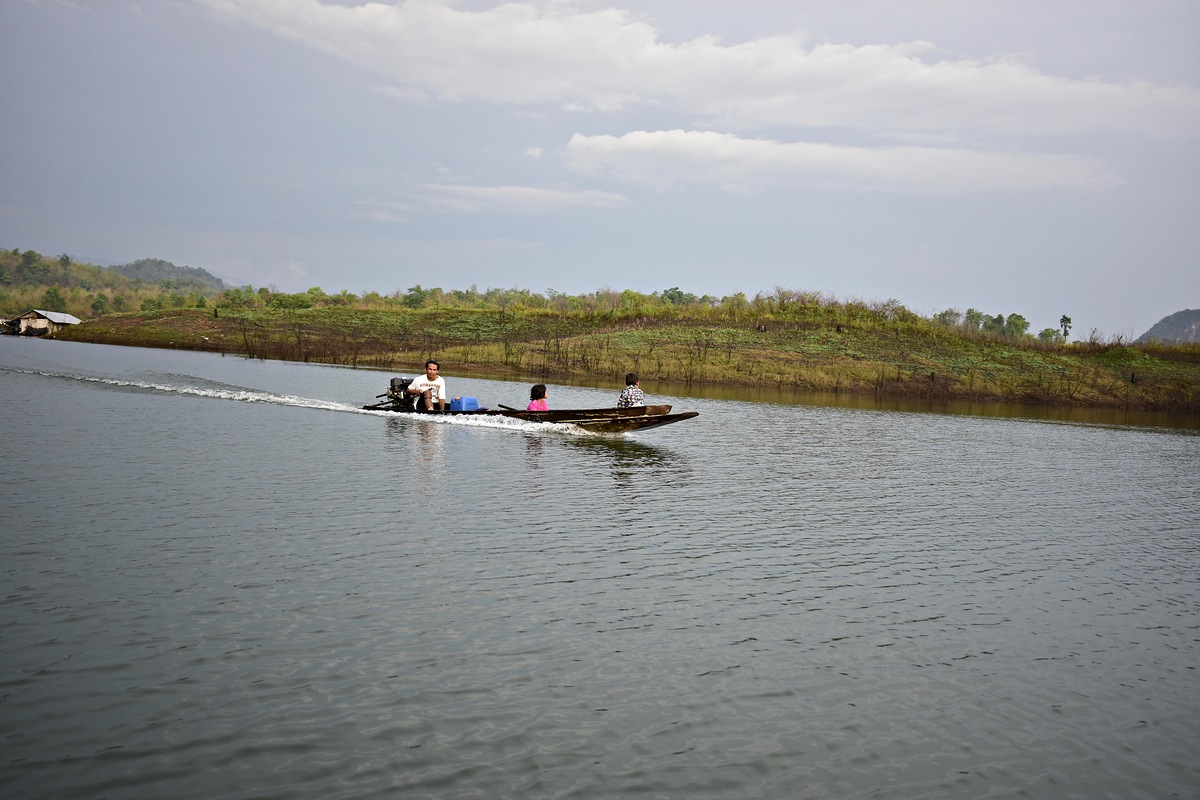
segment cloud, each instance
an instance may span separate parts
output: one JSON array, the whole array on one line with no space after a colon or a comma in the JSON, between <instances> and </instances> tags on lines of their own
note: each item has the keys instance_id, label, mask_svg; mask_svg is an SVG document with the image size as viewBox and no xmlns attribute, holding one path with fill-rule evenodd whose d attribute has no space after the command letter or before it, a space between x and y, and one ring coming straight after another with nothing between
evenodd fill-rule
<instances>
[{"instance_id":1,"label":"cloud","mask_svg":"<svg viewBox=\"0 0 1200 800\"><path fill-rule=\"evenodd\" d=\"M361 201L356 204L364 210L355 214L374 222L393 224L400 223L410 223L412 208L406 204L383 202Z\"/></svg>"},{"instance_id":2,"label":"cloud","mask_svg":"<svg viewBox=\"0 0 1200 800\"><path fill-rule=\"evenodd\" d=\"M637 131L618 136L574 134L563 153L565 166L579 174L647 185L662 190L685 184L709 186L731 191L749 193L766 189L833 188L950 194L1002 190L1102 190L1121 182L1101 163L1081 156L1019 153L908 146L872 148L820 143L770 141L708 131Z\"/></svg>"},{"instance_id":3,"label":"cloud","mask_svg":"<svg viewBox=\"0 0 1200 800\"><path fill-rule=\"evenodd\" d=\"M314 0L199 0L223 18L264 28L359 66L394 82L388 91L402 97L526 106L546 104L585 112L608 112L643 106L670 106L712 127L750 131L773 125L794 128L865 128L891 131L1044 136L1099 130L1194 136L1200 128L1200 92L1193 88L1081 80L1046 75L1016 57L981 60L944 60L931 42L858 45L839 43L808 44L802 34L764 36L728 46L710 35L679 43L664 42L649 21L630 11L613 8L587 11L552 2L508 2L482 11L461 10L437 0L410 0L393 5L376 2L347 7Z\"/></svg>"},{"instance_id":4,"label":"cloud","mask_svg":"<svg viewBox=\"0 0 1200 800\"><path fill-rule=\"evenodd\" d=\"M506 3L482 12L460 11L436 0L410 0L392 6L376 2L350 7L333 5L315 0L200 0L204 5L230 20L259 26L395 80L406 91L431 94L442 100L480 100L504 104L551 103L589 110L616 110L638 99L638 90L627 80L612 80L628 73L628 56L654 47L656 35L651 27L619 9L584 12L525 3Z\"/></svg>"},{"instance_id":5,"label":"cloud","mask_svg":"<svg viewBox=\"0 0 1200 800\"><path fill-rule=\"evenodd\" d=\"M429 194L424 200L434 206L447 211L476 212L485 210L500 211L517 214L541 214L569 207L612 208L626 204L626 198L620 194L596 190L582 190L549 189L527 186L475 186L432 184L425 187Z\"/></svg>"}]
</instances>

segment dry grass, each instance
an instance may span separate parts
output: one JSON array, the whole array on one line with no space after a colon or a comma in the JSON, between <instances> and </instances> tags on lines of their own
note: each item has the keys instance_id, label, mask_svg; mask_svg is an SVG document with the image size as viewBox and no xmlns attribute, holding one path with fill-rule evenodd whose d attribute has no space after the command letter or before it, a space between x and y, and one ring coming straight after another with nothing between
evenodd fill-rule
<instances>
[{"instance_id":1,"label":"dry grass","mask_svg":"<svg viewBox=\"0 0 1200 800\"><path fill-rule=\"evenodd\" d=\"M714 309L690 316L677 310L665 315L566 314L544 311L426 309L401 311L369 311L328 308L293 310L180 310L108 316L65 330L61 338L103 343L210 350L263 358L342 364L383 369L409 369L434 356L456 371L528 379L607 381L618 387L626 371L637 371L647 380L697 386L724 384L813 391L996 400L1200 412L1200 351L1195 346L1055 345L960 335L917 318L888 319L885 313L859 309L796 306L788 316L758 314L735 320L719 320Z\"/></svg>"}]
</instances>

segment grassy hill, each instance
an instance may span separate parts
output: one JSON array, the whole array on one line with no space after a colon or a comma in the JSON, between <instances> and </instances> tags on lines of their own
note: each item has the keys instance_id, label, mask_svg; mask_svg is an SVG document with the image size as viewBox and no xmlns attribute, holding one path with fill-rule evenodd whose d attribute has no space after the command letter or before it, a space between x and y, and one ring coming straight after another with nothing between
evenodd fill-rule
<instances>
[{"instance_id":1,"label":"grassy hill","mask_svg":"<svg viewBox=\"0 0 1200 800\"><path fill-rule=\"evenodd\" d=\"M297 295L247 287L228 287L206 272L150 258L112 269L16 250L0 252L0 318L35 308L72 313L86 322L58 333L60 338L101 343L206 350L247 356L411 371L431 356L444 362L448 372L487 374L520 379L622 385L622 375L632 370L654 383L1082 405L1200 413L1200 343L1066 341L1071 320L1064 315L1061 328L1029 335L1025 318L949 309L927 319L892 301L866 304L781 288L757 296L697 297L675 287L653 295L605 290L586 295L536 294L523 290L450 291L413 286L407 292L328 295L317 286Z\"/></svg>"},{"instance_id":2,"label":"grassy hill","mask_svg":"<svg viewBox=\"0 0 1200 800\"><path fill-rule=\"evenodd\" d=\"M1200 413L1200 346L1046 342L1029 337L1013 340L982 334L970 335L894 309L875 312L855 304L798 303L781 310L745 309L735 312L723 307L662 307L658 313L578 312L520 309L416 309L364 310L340 307L179 309L133 314L113 314L63 331L59 338L100 343L207 350L255 357L411 371L429 357L438 357L447 372L475 373L531 380L589 380L619 385L626 371L638 371L645 381L697 386L721 384L816 391L1050 403Z\"/></svg>"}]
</instances>

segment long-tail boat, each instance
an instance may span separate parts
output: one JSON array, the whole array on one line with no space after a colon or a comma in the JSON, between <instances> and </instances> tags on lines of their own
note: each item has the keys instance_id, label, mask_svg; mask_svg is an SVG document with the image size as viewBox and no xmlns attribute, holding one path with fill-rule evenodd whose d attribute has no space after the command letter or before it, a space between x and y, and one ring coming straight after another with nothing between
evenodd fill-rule
<instances>
[{"instance_id":1,"label":"long-tail boat","mask_svg":"<svg viewBox=\"0 0 1200 800\"><path fill-rule=\"evenodd\" d=\"M623 408L569 409L541 411L527 411L499 404L496 409L479 406L476 398L468 397L456 398L448 404L445 411L429 411L418 409L417 396L406 392L412 378L392 377L388 391L376 396L377 402L363 406L364 410L414 414L421 413L473 416L507 417L531 422L569 424L594 433L622 433L659 427L699 416L697 411L671 413L671 405L660 404Z\"/></svg>"}]
</instances>

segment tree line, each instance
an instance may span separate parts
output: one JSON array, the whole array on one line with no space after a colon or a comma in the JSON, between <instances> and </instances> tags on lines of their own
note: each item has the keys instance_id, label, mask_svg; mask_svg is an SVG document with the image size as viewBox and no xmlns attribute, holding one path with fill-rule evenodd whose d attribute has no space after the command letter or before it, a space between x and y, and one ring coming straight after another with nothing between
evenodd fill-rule
<instances>
[{"instance_id":1,"label":"tree line","mask_svg":"<svg viewBox=\"0 0 1200 800\"><path fill-rule=\"evenodd\" d=\"M675 287L649 293L603 288L576 296L549 290L542 294L521 288L447 289L417 285L385 295L371 290L356 295L345 290L331 294L316 286L299 293L281 292L269 287L227 286L203 270L178 266L158 259L146 259L112 268L75 261L66 254L55 257L15 249L0 252L0 311L10 317L32 308L67 312L86 320L114 313L161 311L171 309L267 309L296 310L327 308L370 311L467 310L609 316L618 319L748 322L767 319L822 319L832 325L868 326L882 323L930 326L966 336L1062 344L1070 333L1071 319L1063 314L1059 328L1045 328L1035 337L1029 334L1029 322L1019 313L991 315L976 309L947 309L927 318L910 311L894 299L882 301L843 300L820 293L777 287L750 297L740 292L724 296L696 295Z\"/></svg>"}]
</instances>

